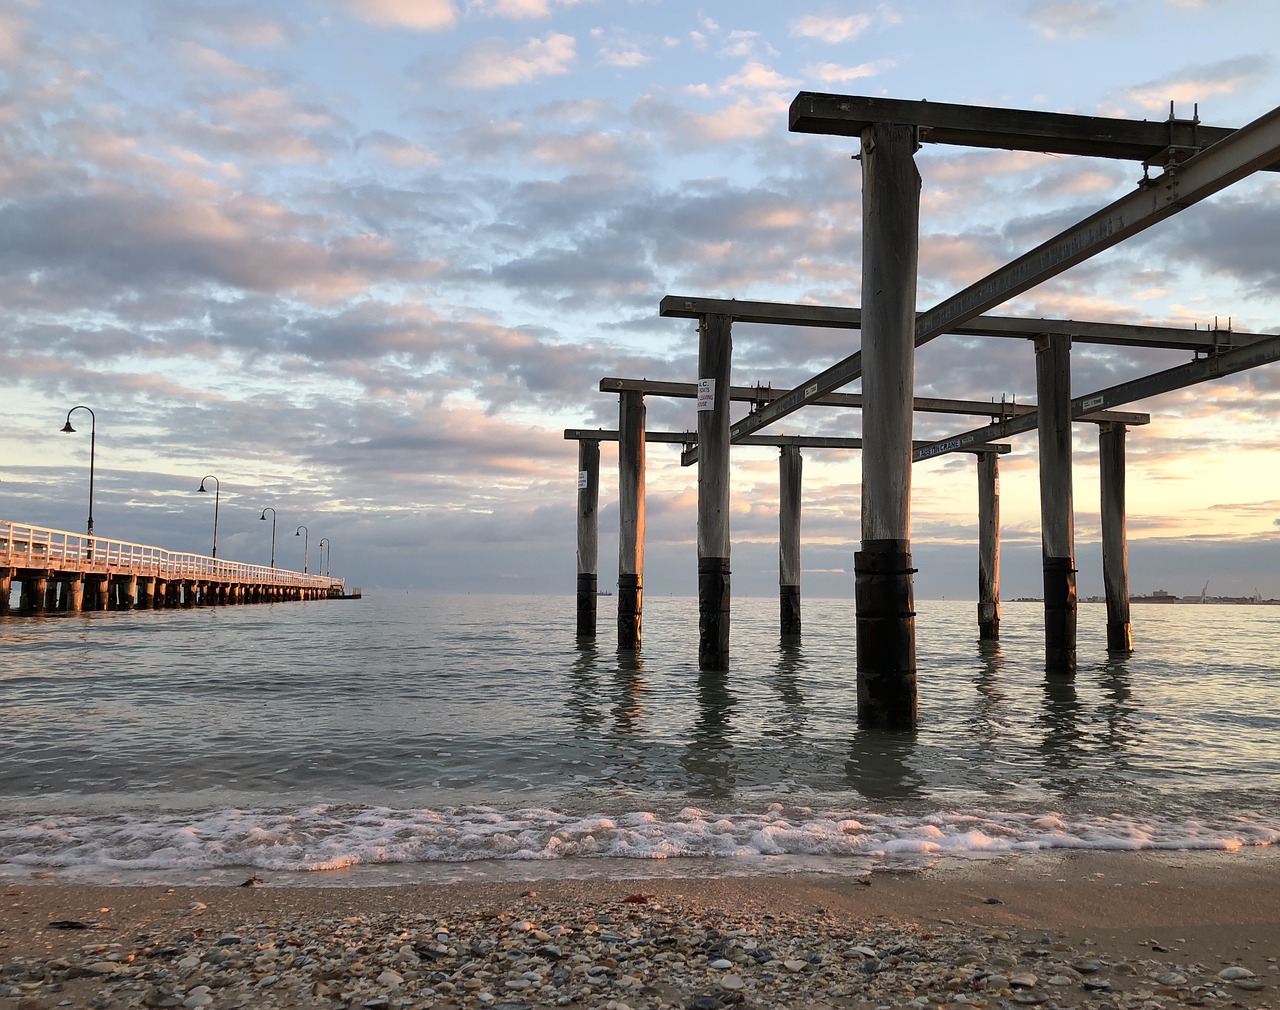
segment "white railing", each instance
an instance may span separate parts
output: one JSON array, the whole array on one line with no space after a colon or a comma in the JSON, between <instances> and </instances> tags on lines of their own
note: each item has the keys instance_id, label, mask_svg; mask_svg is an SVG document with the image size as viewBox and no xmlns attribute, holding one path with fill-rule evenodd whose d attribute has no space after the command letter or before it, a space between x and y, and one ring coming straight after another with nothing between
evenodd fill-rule
<instances>
[{"instance_id":1,"label":"white railing","mask_svg":"<svg viewBox=\"0 0 1280 1010\"><path fill-rule=\"evenodd\" d=\"M345 592L345 581L320 575L231 561L195 554L170 551L157 547L0 520L0 567L86 573L129 574L175 580L189 580L315 588Z\"/></svg>"}]
</instances>

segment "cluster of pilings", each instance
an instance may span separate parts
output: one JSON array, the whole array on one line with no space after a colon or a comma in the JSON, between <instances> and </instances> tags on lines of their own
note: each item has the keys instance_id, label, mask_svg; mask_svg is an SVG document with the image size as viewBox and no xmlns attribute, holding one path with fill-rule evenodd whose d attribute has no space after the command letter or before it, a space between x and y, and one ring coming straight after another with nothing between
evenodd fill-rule
<instances>
[{"instance_id":1,"label":"cluster of pilings","mask_svg":"<svg viewBox=\"0 0 1280 1010\"><path fill-rule=\"evenodd\" d=\"M791 130L859 137L863 187L862 310L683 298L683 312L664 298L662 313L699 319L698 429L686 434L683 463L698 465L699 664L702 669L724 669L729 664L729 447L734 443L784 445L780 475L780 614L784 634L799 633L798 452L789 460L785 441L761 441L755 432L810 403L828 402L838 387L861 378L862 394L861 549L854 554L857 629L857 711L861 723L912 726L917 718L909 475L912 463L954 451L987 449L980 457L979 634L987 639L999 636L998 461L991 440L1037 429L1040 462L1046 673L1072 677L1076 665L1076 567L1071 476L1071 424L1075 419L1099 422L1102 475L1103 569L1108 609L1108 647L1132 649L1124 530L1124 435L1129 424L1147 422L1109 408L1280 359L1280 337L1213 331L1177 334L1060 320L1007 320L981 314L1258 170L1280 170L1280 108L1236 132L1172 118L1163 124L803 93L791 104ZM913 155L923 141L1140 160L1165 171L1155 180L1145 176L1137 190L923 313L916 313L920 181ZM1033 339L1038 404L1019 413L989 404L990 425L927 443L913 441L915 348L946 333L975 333ZM679 440L644 432L644 388L619 386L618 432L566 431L579 441L578 634L595 634L595 525L600 440L616 435L619 445L619 650L638 649L643 603L644 469L645 440ZM862 348L794 389L772 396L737 423L729 423L731 328L734 320L862 328ZM1106 343L1192 348L1193 361L1075 399L1070 395L1070 347L1074 336Z\"/></svg>"}]
</instances>

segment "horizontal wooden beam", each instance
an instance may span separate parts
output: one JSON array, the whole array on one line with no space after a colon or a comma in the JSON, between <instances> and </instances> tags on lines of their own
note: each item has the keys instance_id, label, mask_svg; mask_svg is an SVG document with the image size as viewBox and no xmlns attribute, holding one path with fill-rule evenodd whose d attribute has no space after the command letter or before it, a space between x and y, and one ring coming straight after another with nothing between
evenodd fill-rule
<instances>
[{"instance_id":1,"label":"horizontal wooden beam","mask_svg":"<svg viewBox=\"0 0 1280 1010\"><path fill-rule=\"evenodd\" d=\"M932 102L800 92L789 107L790 132L857 137L873 123L894 123L919 127L921 142L973 147L1088 156L1134 161L1160 166L1174 164L1231 136L1233 128L1206 126L1195 119L1135 120Z\"/></svg>"},{"instance_id":2,"label":"horizontal wooden beam","mask_svg":"<svg viewBox=\"0 0 1280 1010\"><path fill-rule=\"evenodd\" d=\"M933 413L987 416L994 418L1014 417L1037 412L1037 405L1007 401L979 401L922 397L915 397L915 411ZM636 391L642 394L691 399L698 396L697 383L606 377L600 381L599 387L602 392ZM786 390L755 386L733 386L730 390L731 401L766 403L784 394ZM1079 420L1097 423L1112 422L1141 425L1150 423L1150 414L1132 412L1101 411L1082 416ZM830 393L813 401L811 405L850 408L862 408L863 394L845 393Z\"/></svg>"},{"instance_id":3,"label":"horizontal wooden beam","mask_svg":"<svg viewBox=\"0 0 1280 1010\"><path fill-rule=\"evenodd\" d=\"M1248 333L1220 327L1191 328L1040 318L981 315L948 329L952 335L1034 339L1043 335L1067 335L1076 343L1100 344L1188 350L1209 353L1266 339L1272 335ZM667 295L660 302L660 315L665 317L699 319L708 314L728 314L734 321L760 324L861 329L861 308Z\"/></svg>"},{"instance_id":4,"label":"horizontal wooden beam","mask_svg":"<svg viewBox=\"0 0 1280 1010\"><path fill-rule=\"evenodd\" d=\"M1072 416L1076 418L1085 411L1137 401L1280 360L1280 335L1247 347L1233 349L1211 357L1202 358L1070 400ZM1007 437L1034 429L1037 425L1037 417L1026 416L999 422L950 437L913 450L913 463L958 449L971 450L973 446L987 440Z\"/></svg>"},{"instance_id":5,"label":"horizontal wooden beam","mask_svg":"<svg viewBox=\"0 0 1280 1010\"><path fill-rule=\"evenodd\" d=\"M816 448L857 450L862 448L863 439L855 437L838 437L795 435L756 435L732 444L759 447L773 447L796 446L806 448ZM618 430L596 429L564 429L564 439L572 441L619 441ZM675 432L645 431L645 442L688 445L697 445L697 433L691 431ZM987 442L973 444L971 452L1003 454L1012 450L1010 445ZM923 448L930 444L924 440L913 443Z\"/></svg>"}]
</instances>

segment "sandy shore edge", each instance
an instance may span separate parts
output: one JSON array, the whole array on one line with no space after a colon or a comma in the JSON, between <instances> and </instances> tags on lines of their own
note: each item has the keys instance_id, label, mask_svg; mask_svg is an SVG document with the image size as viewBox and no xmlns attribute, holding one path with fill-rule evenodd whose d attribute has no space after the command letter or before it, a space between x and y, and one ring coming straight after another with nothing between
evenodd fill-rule
<instances>
[{"instance_id":1,"label":"sandy shore edge","mask_svg":"<svg viewBox=\"0 0 1280 1010\"><path fill-rule=\"evenodd\" d=\"M826 1006L932 1005L938 986L952 985L951 1000L971 999L970 1006L1035 1005L1049 977L1061 988L1040 999L1063 1006L1223 1005L1280 1006L1280 853L1263 849L1232 853L1079 853L987 860L947 860L925 872L875 874L866 880L826 875L584 880L346 888L283 886L96 886L45 881L6 884L0 892L0 995L27 1001L21 1010L70 1005L174 1006L432 1007L577 1005L599 1007L775 1005ZM903 951L953 977L902 976L903 1000L882 1001ZM524 960L522 967L548 965L509 977L475 968L484 952ZM210 949L231 937L256 943L259 954L245 962L210 956ZM274 969L287 944L316 952L288 974ZM1095 991L1076 968L1096 960L1110 985ZM1000 997L986 982L1035 977L1031 985L1006 985ZM331 965L324 978L303 971L327 956ZM400 940L365 956L389 930ZM377 970L386 983L380 988L360 972ZM772 962L759 963L759 949L779 952ZM679 963L657 957L663 942ZM573 976L570 950L586 968ZM88 929L51 927L52 923L80 923ZM263 986L245 1002L245 986Z\"/></svg>"}]
</instances>

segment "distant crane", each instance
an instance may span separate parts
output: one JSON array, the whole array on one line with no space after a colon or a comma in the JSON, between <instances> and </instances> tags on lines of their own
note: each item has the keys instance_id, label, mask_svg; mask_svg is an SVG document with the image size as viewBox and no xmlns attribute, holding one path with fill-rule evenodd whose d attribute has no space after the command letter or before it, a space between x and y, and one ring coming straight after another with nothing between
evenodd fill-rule
<instances>
[{"instance_id":1,"label":"distant crane","mask_svg":"<svg viewBox=\"0 0 1280 1010\"><path fill-rule=\"evenodd\" d=\"M1209 581L1207 580L1204 586L1200 595L1199 601L1202 605L1207 602L1207 591L1209 587Z\"/></svg>"}]
</instances>

